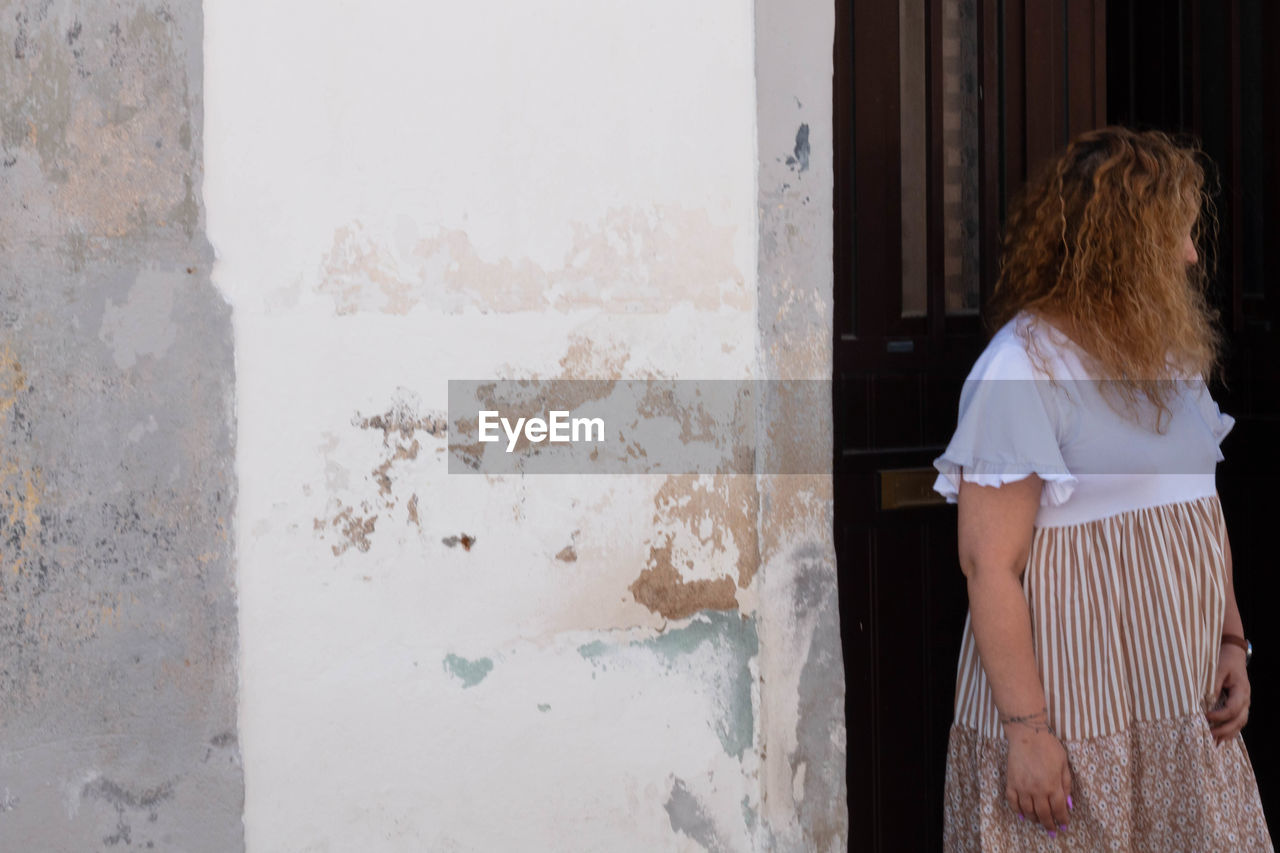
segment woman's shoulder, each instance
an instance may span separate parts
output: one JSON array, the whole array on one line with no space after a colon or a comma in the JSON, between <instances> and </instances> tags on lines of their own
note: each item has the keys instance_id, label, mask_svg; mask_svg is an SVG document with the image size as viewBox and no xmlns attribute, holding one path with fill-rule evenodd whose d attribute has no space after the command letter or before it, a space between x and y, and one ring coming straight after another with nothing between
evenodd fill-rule
<instances>
[{"instance_id":1,"label":"woman's shoulder","mask_svg":"<svg viewBox=\"0 0 1280 853\"><path fill-rule=\"evenodd\" d=\"M1007 322L996 331L975 363L969 375L969 379L1029 379L1042 378L1046 371L1043 364L1038 364L1033 355L1036 351L1044 352L1047 336L1035 317L1027 312L1021 312Z\"/></svg>"},{"instance_id":2,"label":"woman's shoulder","mask_svg":"<svg viewBox=\"0 0 1280 853\"><path fill-rule=\"evenodd\" d=\"M1021 379L1082 378L1084 372L1077 348L1064 333L1045 317L1024 310L1006 322L993 336L971 370L969 379Z\"/></svg>"}]
</instances>

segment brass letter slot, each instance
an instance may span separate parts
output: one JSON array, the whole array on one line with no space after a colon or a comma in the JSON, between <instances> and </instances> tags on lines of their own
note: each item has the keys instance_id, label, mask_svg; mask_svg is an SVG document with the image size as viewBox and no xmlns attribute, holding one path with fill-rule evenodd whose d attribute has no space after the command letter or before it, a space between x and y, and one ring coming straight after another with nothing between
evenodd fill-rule
<instances>
[{"instance_id":1,"label":"brass letter slot","mask_svg":"<svg viewBox=\"0 0 1280 853\"><path fill-rule=\"evenodd\" d=\"M946 499L932 489L933 485L939 473L932 467L879 470L881 492L880 497L880 507L884 510L888 510L944 504Z\"/></svg>"}]
</instances>

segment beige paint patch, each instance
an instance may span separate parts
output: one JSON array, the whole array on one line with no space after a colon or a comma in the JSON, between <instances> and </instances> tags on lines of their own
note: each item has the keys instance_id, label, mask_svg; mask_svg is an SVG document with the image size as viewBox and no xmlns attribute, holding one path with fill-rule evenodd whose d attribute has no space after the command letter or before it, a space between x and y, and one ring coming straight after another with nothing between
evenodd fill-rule
<instances>
[{"instance_id":1,"label":"beige paint patch","mask_svg":"<svg viewBox=\"0 0 1280 853\"><path fill-rule=\"evenodd\" d=\"M679 619L703 609L721 610L738 608L735 588L746 588L754 577L759 564L757 524L758 498L754 477L721 475L715 477L669 476L654 499L655 509L653 520L659 539L650 547L646 567L629 588L636 601L669 619ZM695 573L712 577L694 578Z\"/></svg>"},{"instance_id":2,"label":"beige paint patch","mask_svg":"<svg viewBox=\"0 0 1280 853\"><path fill-rule=\"evenodd\" d=\"M413 306L422 288L403 277L395 258L369 238L360 221L336 230L332 246L322 261L319 291L333 297L337 314L344 315L362 310L405 315Z\"/></svg>"},{"instance_id":3,"label":"beige paint patch","mask_svg":"<svg viewBox=\"0 0 1280 853\"><path fill-rule=\"evenodd\" d=\"M579 380L592 379L618 379L632 355L621 343L606 344L579 334L574 334L569 336L566 352L559 360L561 371L558 378Z\"/></svg>"},{"instance_id":4,"label":"beige paint patch","mask_svg":"<svg viewBox=\"0 0 1280 853\"><path fill-rule=\"evenodd\" d=\"M332 296L338 315L365 311L403 315L420 303L455 314L471 307L490 312L563 311L596 306L610 311L656 313L687 303L700 310L750 310L755 300L737 263L736 226L715 224L705 210L656 205L652 208L630 207L611 210L596 224L572 223L572 240L559 265L544 266L527 257L485 258L464 229L446 228L409 244L406 252L378 242L358 220L338 228L318 268L318 291Z\"/></svg>"},{"instance_id":5,"label":"beige paint patch","mask_svg":"<svg viewBox=\"0 0 1280 853\"><path fill-rule=\"evenodd\" d=\"M547 269L527 259L488 261L482 258L463 230L449 230L420 242L413 253L441 271L446 290L468 296L483 308L496 311L529 311L550 308L561 310L598 306L621 311L662 311L686 301L701 310L713 310L724 306L746 311L753 303L743 275L734 261L734 227L714 225L705 210L689 210L666 205L647 210L635 206L612 210L596 225L573 224L573 241L559 267Z\"/></svg>"}]
</instances>

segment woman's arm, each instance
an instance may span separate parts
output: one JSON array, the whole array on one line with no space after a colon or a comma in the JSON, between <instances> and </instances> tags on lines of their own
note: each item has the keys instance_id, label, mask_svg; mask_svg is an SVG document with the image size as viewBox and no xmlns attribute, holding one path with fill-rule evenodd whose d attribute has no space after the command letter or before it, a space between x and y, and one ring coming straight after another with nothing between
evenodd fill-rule
<instances>
[{"instance_id":1,"label":"woman's arm","mask_svg":"<svg viewBox=\"0 0 1280 853\"><path fill-rule=\"evenodd\" d=\"M1220 647L1213 691L1213 697L1225 699L1223 706L1206 714L1216 743L1220 744L1236 736L1247 722L1251 697L1251 686L1247 676L1245 652L1237 646L1223 642ZM1245 636L1234 590L1232 554L1229 539L1224 529L1225 571L1225 587L1226 605L1222 632Z\"/></svg>"},{"instance_id":2,"label":"woman's arm","mask_svg":"<svg viewBox=\"0 0 1280 853\"><path fill-rule=\"evenodd\" d=\"M959 480L958 535L960 565L967 579L972 629L980 658L1010 745L1006 797L1012 809L1020 814L1033 816L1051 833L1067 825L1071 780L1064 748L1047 726L1045 696L1035 659L1029 610L1019 581L1027 563L1042 486L1041 478L1036 475L998 487L985 487Z\"/></svg>"}]
</instances>

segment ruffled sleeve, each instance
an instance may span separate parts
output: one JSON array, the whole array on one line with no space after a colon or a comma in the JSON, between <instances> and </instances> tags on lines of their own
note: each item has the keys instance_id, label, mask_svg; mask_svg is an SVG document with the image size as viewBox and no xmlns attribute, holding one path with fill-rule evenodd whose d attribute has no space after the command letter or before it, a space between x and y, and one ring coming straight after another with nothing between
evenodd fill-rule
<instances>
[{"instance_id":1,"label":"ruffled sleeve","mask_svg":"<svg viewBox=\"0 0 1280 853\"><path fill-rule=\"evenodd\" d=\"M1219 447L1217 451L1217 460L1221 461L1225 458L1220 449L1221 442L1231 430L1235 424L1235 419L1229 415L1222 413L1210 393L1206 385L1202 379L1197 379L1196 404L1214 440Z\"/></svg>"},{"instance_id":2,"label":"ruffled sleeve","mask_svg":"<svg viewBox=\"0 0 1280 853\"><path fill-rule=\"evenodd\" d=\"M983 486L997 486L1024 479L1035 472L1044 482L1040 502L1042 506L1058 506L1068 501L1079 480L1068 470L1061 451L1061 438L1065 431L1062 414L1055 402L1049 380L1038 374L1018 339L999 342L993 341L974 366L962 389L957 428L943 455L932 463L939 473L933 488L951 504L957 501L960 479Z\"/></svg>"}]
</instances>

